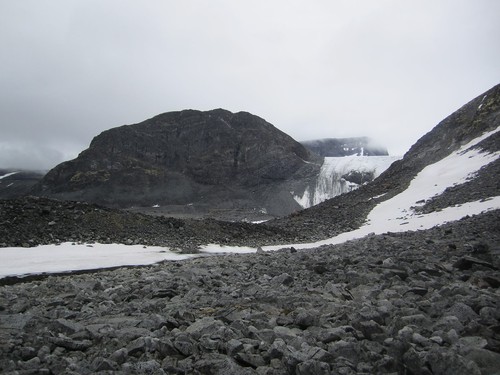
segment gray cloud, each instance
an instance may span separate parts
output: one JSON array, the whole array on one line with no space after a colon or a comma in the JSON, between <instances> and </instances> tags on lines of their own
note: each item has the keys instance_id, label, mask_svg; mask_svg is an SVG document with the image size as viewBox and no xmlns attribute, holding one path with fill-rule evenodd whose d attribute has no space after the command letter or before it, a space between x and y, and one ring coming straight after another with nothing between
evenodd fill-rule
<instances>
[{"instance_id":1,"label":"gray cloud","mask_svg":"<svg viewBox=\"0 0 500 375\"><path fill-rule=\"evenodd\" d=\"M286 0L239 2L224 0L207 1L57 0L46 2L26 0L0 2L0 167L26 167L49 168L86 148L93 136L110 127L138 122L162 112L189 108L205 110L222 107L234 111L245 110L261 116L298 140L367 135L386 145L392 154L401 154L442 119L474 97L500 82L500 50L498 46L500 3L495 0L454 0L407 2L396 1Z\"/></svg>"}]
</instances>

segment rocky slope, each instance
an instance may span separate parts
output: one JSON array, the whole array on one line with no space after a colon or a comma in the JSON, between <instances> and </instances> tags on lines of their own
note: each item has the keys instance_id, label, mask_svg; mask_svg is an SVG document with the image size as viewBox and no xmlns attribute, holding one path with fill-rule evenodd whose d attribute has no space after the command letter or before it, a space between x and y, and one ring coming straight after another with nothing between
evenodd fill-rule
<instances>
[{"instance_id":1,"label":"rocky slope","mask_svg":"<svg viewBox=\"0 0 500 375\"><path fill-rule=\"evenodd\" d=\"M123 126L106 131L94 138L89 147L74 160L62 163L50 171L31 193L37 195L74 200L81 200L119 207L163 205L207 205L217 208L238 208L263 209L276 215L283 215L299 208L288 192L297 181L317 174L320 161L296 141L259 117L244 112L234 113L220 109L206 112L190 110L162 114L138 124Z\"/></svg>"},{"instance_id":2,"label":"rocky slope","mask_svg":"<svg viewBox=\"0 0 500 375\"><path fill-rule=\"evenodd\" d=\"M242 245L259 246L286 242L307 240L305 234L284 229L241 222L231 222L212 220L177 219L168 217L147 215L99 206L92 204L35 197L25 197L0 201L0 247L31 247L43 244L66 242L90 242L136 244L166 246L186 252L196 252L199 245L210 243L218 243L230 245Z\"/></svg>"},{"instance_id":3,"label":"rocky slope","mask_svg":"<svg viewBox=\"0 0 500 375\"><path fill-rule=\"evenodd\" d=\"M499 297L500 214L499 210L426 231L374 236L341 245L303 251L284 249L280 252L206 257L188 261L170 262L148 267L127 268L83 274L27 279L25 283L0 287L0 372L7 374L225 374L311 375L334 374L435 374L474 375L498 373L500 361L500 314Z\"/></svg>"},{"instance_id":4,"label":"rocky slope","mask_svg":"<svg viewBox=\"0 0 500 375\"><path fill-rule=\"evenodd\" d=\"M304 147L322 157L338 157L354 155L367 156L387 156L388 152L386 148L376 144L368 137L354 137L350 138L333 138L304 141L300 142Z\"/></svg>"}]
</instances>

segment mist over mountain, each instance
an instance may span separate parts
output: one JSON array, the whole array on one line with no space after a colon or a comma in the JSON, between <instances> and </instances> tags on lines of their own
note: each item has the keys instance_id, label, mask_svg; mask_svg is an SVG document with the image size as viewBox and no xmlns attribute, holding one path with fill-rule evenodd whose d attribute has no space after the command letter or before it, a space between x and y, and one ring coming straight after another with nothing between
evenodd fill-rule
<instances>
[{"instance_id":1,"label":"mist over mountain","mask_svg":"<svg viewBox=\"0 0 500 375\"><path fill-rule=\"evenodd\" d=\"M358 155L359 156L388 156L388 151L384 146L376 144L373 140L368 137L353 137L349 138L330 138L305 141L299 142L309 150L323 157L334 157Z\"/></svg>"}]
</instances>

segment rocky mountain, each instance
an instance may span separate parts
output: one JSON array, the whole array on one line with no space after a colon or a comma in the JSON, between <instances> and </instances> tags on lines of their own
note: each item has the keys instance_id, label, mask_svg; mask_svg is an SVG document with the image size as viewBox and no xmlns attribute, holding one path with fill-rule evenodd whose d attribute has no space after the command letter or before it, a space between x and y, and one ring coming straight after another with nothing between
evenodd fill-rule
<instances>
[{"instance_id":1,"label":"rocky mountain","mask_svg":"<svg viewBox=\"0 0 500 375\"><path fill-rule=\"evenodd\" d=\"M189 251L202 244L219 243L199 247L205 252L194 259L162 262L154 265L61 274L3 278L0 282L0 372L8 374L51 373L187 374L310 375L349 374L474 375L497 374L500 367L500 241L500 183L500 84L460 108L419 140L406 154L372 182L353 191L286 217L257 225L201 220L181 220L148 216L81 203L31 197L0 201L0 247L22 239L22 245L86 241L79 249L89 248L91 241L165 245ZM1 265L5 268L9 259L0 250ZM218 256L209 256L208 248L218 250ZM25 259L29 267L37 261ZM226 250L239 254L220 254ZM263 245L279 244L271 249Z\"/></svg>"},{"instance_id":2,"label":"rocky mountain","mask_svg":"<svg viewBox=\"0 0 500 375\"><path fill-rule=\"evenodd\" d=\"M353 137L349 138L333 138L304 141L300 142L304 147L322 157L336 157L356 155L361 156L387 156L388 152L386 148L380 145L377 145L373 140L368 137Z\"/></svg>"},{"instance_id":3,"label":"rocky mountain","mask_svg":"<svg viewBox=\"0 0 500 375\"><path fill-rule=\"evenodd\" d=\"M138 124L121 126L104 132L94 138L89 147L74 160L62 163L51 170L33 190L33 194L64 199L81 200L118 207L168 205L208 206L214 208L243 208L266 211L275 215L282 215L300 208L289 194L295 184L318 173L320 160L297 142L261 118L244 112L234 113L220 109L206 112L191 110L161 114Z\"/></svg>"}]
</instances>

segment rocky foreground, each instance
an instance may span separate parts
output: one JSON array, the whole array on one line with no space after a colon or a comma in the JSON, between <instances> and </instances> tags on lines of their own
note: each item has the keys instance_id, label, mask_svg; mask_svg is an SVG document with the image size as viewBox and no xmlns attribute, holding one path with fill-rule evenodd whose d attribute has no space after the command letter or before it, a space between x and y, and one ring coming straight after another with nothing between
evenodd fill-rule
<instances>
[{"instance_id":1,"label":"rocky foreground","mask_svg":"<svg viewBox=\"0 0 500 375\"><path fill-rule=\"evenodd\" d=\"M301 375L342 374L500 374L500 214L498 210L427 231L373 236L341 245L301 251L290 248L276 252L241 255L206 256L187 261L162 263L154 266L108 270L85 274L41 277L0 287L0 372L7 374L88 374L94 373L153 374L293 374Z\"/></svg>"}]
</instances>

